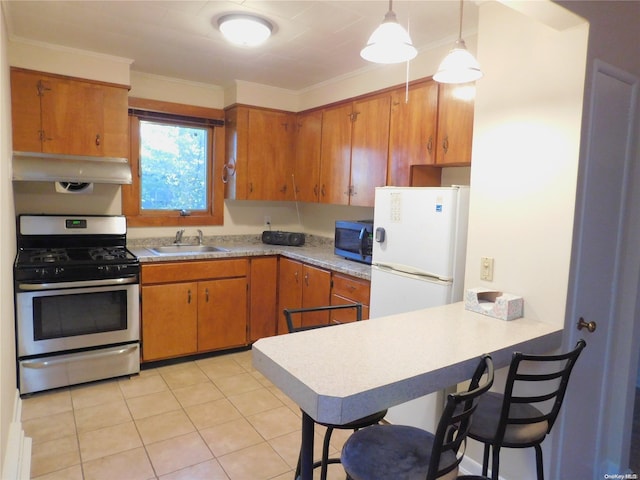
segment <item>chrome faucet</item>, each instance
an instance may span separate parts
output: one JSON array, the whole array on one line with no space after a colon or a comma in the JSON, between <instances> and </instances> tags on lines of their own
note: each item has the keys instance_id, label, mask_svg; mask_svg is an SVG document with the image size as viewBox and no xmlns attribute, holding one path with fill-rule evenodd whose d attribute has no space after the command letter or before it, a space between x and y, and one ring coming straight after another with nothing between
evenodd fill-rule
<instances>
[{"instance_id":1,"label":"chrome faucet","mask_svg":"<svg viewBox=\"0 0 640 480\"><path fill-rule=\"evenodd\" d=\"M202 245L203 243L203 234L202 230L198 229L197 231L198 233L198 245Z\"/></svg>"},{"instance_id":2,"label":"chrome faucet","mask_svg":"<svg viewBox=\"0 0 640 480\"><path fill-rule=\"evenodd\" d=\"M185 231L184 229L181 229L177 231L175 239L174 244L181 244L182 242L183 235Z\"/></svg>"}]
</instances>

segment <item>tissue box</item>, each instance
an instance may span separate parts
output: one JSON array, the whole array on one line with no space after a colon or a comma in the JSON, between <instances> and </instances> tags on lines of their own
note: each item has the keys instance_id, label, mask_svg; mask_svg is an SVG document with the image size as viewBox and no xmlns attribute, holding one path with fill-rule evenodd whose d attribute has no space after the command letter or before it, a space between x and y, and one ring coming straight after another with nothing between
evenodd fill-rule
<instances>
[{"instance_id":1,"label":"tissue box","mask_svg":"<svg viewBox=\"0 0 640 480\"><path fill-rule=\"evenodd\" d=\"M465 309L503 320L512 320L523 316L523 298L517 295L481 288L468 289L465 293Z\"/></svg>"}]
</instances>

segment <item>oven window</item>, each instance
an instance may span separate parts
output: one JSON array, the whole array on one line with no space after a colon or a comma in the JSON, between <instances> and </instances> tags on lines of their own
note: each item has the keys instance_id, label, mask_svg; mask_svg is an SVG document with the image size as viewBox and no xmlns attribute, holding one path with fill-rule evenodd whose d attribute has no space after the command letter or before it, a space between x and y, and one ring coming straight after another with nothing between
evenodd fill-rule
<instances>
[{"instance_id":1,"label":"oven window","mask_svg":"<svg viewBox=\"0 0 640 480\"><path fill-rule=\"evenodd\" d=\"M117 290L115 291L35 297L33 301L34 321L34 332L35 340L42 340L98 333L122 330L127 330L127 290Z\"/></svg>"}]
</instances>

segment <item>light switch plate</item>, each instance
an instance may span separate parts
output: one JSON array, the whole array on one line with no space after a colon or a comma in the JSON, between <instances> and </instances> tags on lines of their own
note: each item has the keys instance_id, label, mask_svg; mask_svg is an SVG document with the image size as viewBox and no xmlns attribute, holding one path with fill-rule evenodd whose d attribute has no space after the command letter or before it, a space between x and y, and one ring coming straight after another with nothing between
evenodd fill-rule
<instances>
[{"instance_id":1,"label":"light switch plate","mask_svg":"<svg viewBox=\"0 0 640 480\"><path fill-rule=\"evenodd\" d=\"M493 281L494 265L494 258L490 257L481 257L481 262L480 279L486 281Z\"/></svg>"}]
</instances>

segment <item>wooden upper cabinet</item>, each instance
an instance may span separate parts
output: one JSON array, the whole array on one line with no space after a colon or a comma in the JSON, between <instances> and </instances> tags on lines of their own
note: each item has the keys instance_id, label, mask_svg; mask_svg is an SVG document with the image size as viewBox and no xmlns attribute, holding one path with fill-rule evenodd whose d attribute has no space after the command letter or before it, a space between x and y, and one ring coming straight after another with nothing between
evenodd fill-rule
<instances>
[{"instance_id":1,"label":"wooden upper cabinet","mask_svg":"<svg viewBox=\"0 0 640 480\"><path fill-rule=\"evenodd\" d=\"M128 157L129 146L128 113L128 91L127 87L18 69L11 69L12 97L13 147L15 151L22 151L91 156L118 157Z\"/></svg>"},{"instance_id":2,"label":"wooden upper cabinet","mask_svg":"<svg viewBox=\"0 0 640 480\"><path fill-rule=\"evenodd\" d=\"M440 84L438 100L438 132L436 158L436 164L443 166L447 165L456 166L467 166L471 164L471 157L474 109L475 85L467 84L463 85L445 84Z\"/></svg>"},{"instance_id":3,"label":"wooden upper cabinet","mask_svg":"<svg viewBox=\"0 0 640 480\"><path fill-rule=\"evenodd\" d=\"M294 200L292 179L293 167L293 143L295 127L295 114L282 111L236 106L226 111L226 162L223 177L227 183L226 196L233 199L268 200Z\"/></svg>"},{"instance_id":4,"label":"wooden upper cabinet","mask_svg":"<svg viewBox=\"0 0 640 480\"><path fill-rule=\"evenodd\" d=\"M353 128L351 150L351 166L350 205L361 206L374 206L375 188L386 184L389 137L390 105L391 99L390 95L383 95L354 102L353 111Z\"/></svg>"},{"instance_id":5,"label":"wooden upper cabinet","mask_svg":"<svg viewBox=\"0 0 640 480\"><path fill-rule=\"evenodd\" d=\"M309 112L301 113L296 116L295 139L295 163L294 167L295 199L299 201L308 202L318 202L320 193L320 168L321 146L322 118L322 111L318 110Z\"/></svg>"},{"instance_id":6,"label":"wooden upper cabinet","mask_svg":"<svg viewBox=\"0 0 640 480\"><path fill-rule=\"evenodd\" d=\"M349 205L349 197L351 158L352 119L353 107L351 103L346 103L323 110L320 173L320 201L324 203Z\"/></svg>"},{"instance_id":7,"label":"wooden upper cabinet","mask_svg":"<svg viewBox=\"0 0 640 480\"><path fill-rule=\"evenodd\" d=\"M431 165L435 163L437 114L438 110L438 84L431 80L410 87L407 96L405 88L401 88L392 92L389 143L389 157L387 181L387 185L398 186L410 186L410 165Z\"/></svg>"},{"instance_id":8,"label":"wooden upper cabinet","mask_svg":"<svg viewBox=\"0 0 640 480\"><path fill-rule=\"evenodd\" d=\"M342 104L323 110L322 143L320 170L320 201L326 203L363 206L373 206L375 187L385 185L388 152L390 95L380 95Z\"/></svg>"}]
</instances>

